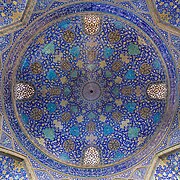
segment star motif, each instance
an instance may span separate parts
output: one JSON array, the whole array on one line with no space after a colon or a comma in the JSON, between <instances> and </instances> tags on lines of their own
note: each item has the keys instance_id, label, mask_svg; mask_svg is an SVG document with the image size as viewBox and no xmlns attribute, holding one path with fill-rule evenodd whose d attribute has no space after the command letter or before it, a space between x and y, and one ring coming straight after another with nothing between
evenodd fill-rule
<instances>
[{"instance_id":1,"label":"star motif","mask_svg":"<svg viewBox=\"0 0 180 180\"><path fill-rule=\"evenodd\" d=\"M23 162L22 162L15 160L14 163L14 168L13 169L18 171L18 172L22 171L20 170L24 168Z\"/></svg>"},{"instance_id":2,"label":"star motif","mask_svg":"<svg viewBox=\"0 0 180 180\"><path fill-rule=\"evenodd\" d=\"M115 102L117 106L121 106L122 104L122 100L121 99L117 99Z\"/></svg>"},{"instance_id":3,"label":"star motif","mask_svg":"<svg viewBox=\"0 0 180 180\"><path fill-rule=\"evenodd\" d=\"M105 61L102 61L99 63L101 68L103 68L107 65Z\"/></svg>"},{"instance_id":4,"label":"star motif","mask_svg":"<svg viewBox=\"0 0 180 180\"><path fill-rule=\"evenodd\" d=\"M83 115L79 116L76 118L79 123L83 121L83 116L81 116Z\"/></svg>"},{"instance_id":5,"label":"star motif","mask_svg":"<svg viewBox=\"0 0 180 180\"><path fill-rule=\"evenodd\" d=\"M143 143L146 137L139 137L138 140L138 146Z\"/></svg>"},{"instance_id":6,"label":"star motif","mask_svg":"<svg viewBox=\"0 0 180 180\"><path fill-rule=\"evenodd\" d=\"M128 63L130 62L129 57L127 55L121 54L120 53L120 58L121 58L123 62Z\"/></svg>"},{"instance_id":7,"label":"star motif","mask_svg":"<svg viewBox=\"0 0 180 180\"><path fill-rule=\"evenodd\" d=\"M122 82L122 78L118 76L117 76L115 80L115 83L120 84Z\"/></svg>"},{"instance_id":8,"label":"star motif","mask_svg":"<svg viewBox=\"0 0 180 180\"><path fill-rule=\"evenodd\" d=\"M170 22L169 21L172 17L169 16L170 13L168 12L167 14L165 11L164 9L162 13L159 13L161 19L166 22Z\"/></svg>"},{"instance_id":9,"label":"star motif","mask_svg":"<svg viewBox=\"0 0 180 180\"><path fill-rule=\"evenodd\" d=\"M106 120L106 116L102 115L100 115L100 119L99 117L100 121L105 122Z\"/></svg>"},{"instance_id":10,"label":"star motif","mask_svg":"<svg viewBox=\"0 0 180 180\"><path fill-rule=\"evenodd\" d=\"M82 68L84 63L85 62L83 62L80 60L79 60L76 65L77 66L80 68Z\"/></svg>"},{"instance_id":11,"label":"star motif","mask_svg":"<svg viewBox=\"0 0 180 180\"><path fill-rule=\"evenodd\" d=\"M121 122L123 123L119 126L123 129L125 128L123 127L126 127L128 125L129 121L129 119L125 119L127 120Z\"/></svg>"},{"instance_id":12,"label":"star motif","mask_svg":"<svg viewBox=\"0 0 180 180\"><path fill-rule=\"evenodd\" d=\"M9 18L12 18L13 22L17 21L18 19L19 21L22 15L22 12L17 12L19 11L11 13L14 14Z\"/></svg>"},{"instance_id":13,"label":"star motif","mask_svg":"<svg viewBox=\"0 0 180 180\"><path fill-rule=\"evenodd\" d=\"M138 43L141 45L146 45L146 43L144 39L139 36L138 37Z\"/></svg>"},{"instance_id":14,"label":"star motif","mask_svg":"<svg viewBox=\"0 0 180 180\"><path fill-rule=\"evenodd\" d=\"M67 82L67 78L65 76L61 78L60 79L63 85L64 84Z\"/></svg>"},{"instance_id":15,"label":"star motif","mask_svg":"<svg viewBox=\"0 0 180 180\"><path fill-rule=\"evenodd\" d=\"M68 101L64 100L61 101L61 106L65 107L68 103Z\"/></svg>"},{"instance_id":16,"label":"star motif","mask_svg":"<svg viewBox=\"0 0 180 180\"><path fill-rule=\"evenodd\" d=\"M54 120L53 122L55 125L57 129L58 127L61 131L63 128L63 126L60 121Z\"/></svg>"},{"instance_id":17,"label":"star motif","mask_svg":"<svg viewBox=\"0 0 180 180\"><path fill-rule=\"evenodd\" d=\"M168 164L169 163L171 162L167 159L165 158L161 159L161 157L159 163L161 166L166 166L167 168Z\"/></svg>"},{"instance_id":18,"label":"star motif","mask_svg":"<svg viewBox=\"0 0 180 180\"><path fill-rule=\"evenodd\" d=\"M63 57L63 53L61 51L58 55L54 55L54 57L53 61L57 63L58 62L60 62Z\"/></svg>"},{"instance_id":19,"label":"star motif","mask_svg":"<svg viewBox=\"0 0 180 180\"><path fill-rule=\"evenodd\" d=\"M44 138L36 138L40 145L45 146L45 142Z\"/></svg>"},{"instance_id":20,"label":"star motif","mask_svg":"<svg viewBox=\"0 0 180 180\"><path fill-rule=\"evenodd\" d=\"M40 45L44 44L44 36L40 36L37 40L37 43L42 44Z\"/></svg>"}]
</instances>

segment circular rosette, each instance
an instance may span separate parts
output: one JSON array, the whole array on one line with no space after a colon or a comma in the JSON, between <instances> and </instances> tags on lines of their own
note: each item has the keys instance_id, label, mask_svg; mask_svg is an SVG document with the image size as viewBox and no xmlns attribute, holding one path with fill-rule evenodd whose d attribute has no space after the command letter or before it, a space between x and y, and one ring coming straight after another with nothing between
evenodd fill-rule
<instances>
[{"instance_id":1,"label":"circular rosette","mask_svg":"<svg viewBox=\"0 0 180 180\"><path fill-rule=\"evenodd\" d=\"M73 89L74 98L79 106L85 108L85 107L89 109L90 110L94 110L103 106L108 102L110 95L109 89L107 85L107 83L104 79L100 77L101 78L92 77L92 79L86 78L88 77L78 78Z\"/></svg>"}]
</instances>

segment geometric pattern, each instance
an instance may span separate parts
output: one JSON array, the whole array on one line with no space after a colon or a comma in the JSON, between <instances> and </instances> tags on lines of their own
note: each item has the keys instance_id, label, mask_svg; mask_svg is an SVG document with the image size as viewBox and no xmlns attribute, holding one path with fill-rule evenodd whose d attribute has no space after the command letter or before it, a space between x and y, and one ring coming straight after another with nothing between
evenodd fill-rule
<instances>
[{"instance_id":1,"label":"geometric pattern","mask_svg":"<svg viewBox=\"0 0 180 180\"><path fill-rule=\"evenodd\" d=\"M169 0L164 1L160 0L156 0L155 2L156 6L156 8L160 17L161 21L163 21L168 24L170 24L178 28L180 28L179 10L179 4L177 0L173 1L174 0L167 1Z\"/></svg>"},{"instance_id":2,"label":"geometric pattern","mask_svg":"<svg viewBox=\"0 0 180 180\"><path fill-rule=\"evenodd\" d=\"M149 6L150 13L153 19L154 23L162 29L166 29L165 30L170 32L179 36L180 34L179 25L180 27L179 14L179 4L177 0L173 1L174 0L164 0L166 1L160 0L153 0L153 2L149 0L147 0L148 8Z\"/></svg>"},{"instance_id":3,"label":"geometric pattern","mask_svg":"<svg viewBox=\"0 0 180 180\"><path fill-rule=\"evenodd\" d=\"M16 22L20 20L25 9L27 4L27 1L22 2L18 1L10 1L12 2L7 1L7 2L3 0L1 3L2 7L1 5L1 22L0 26L3 27L11 24Z\"/></svg>"},{"instance_id":4,"label":"geometric pattern","mask_svg":"<svg viewBox=\"0 0 180 180\"><path fill-rule=\"evenodd\" d=\"M147 94L152 98L157 99L162 99L166 97L167 93L166 85L164 84L153 84L149 86L147 90Z\"/></svg>"},{"instance_id":5,"label":"geometric pattern","mask_svg":"<svg viewBox=\"0 0 180 180\"><path fill-rule=\"evenodd\" d=\"M16 179L25 180L32 179L36 178L35 174L29 161L29 159L27 159L27 157L19 153L17 153L11 150L5 148L1 148L0 146L0 175L1 179L6 179L11 180Z\"/></svg>"},{"instance_id":6,"label":"geometric pattern","mask_svg":"<svg viewBox=\"0 0 180 180\"><path fill-rule=\"evenodd\" d=\"M14 1L10 1L2 0L0 3L0 34L4 35L9 33L15 31L20 28L27 23L29 19L34 8L34 6L36 2L35 0L26 0L22 1L20 0Z\"/></svg>"},{"instance_id":7,"label":"geometric pattern","mask_svg":"<svg viewBox=\"0 0 180 180\"><path fill-rule=\"evenodd\" d=\"M101 160L101 165L111 164L134 154L137 150L142 148L153 135L160 124L164 111L166 103L166 99L159 101L150 100L147 96L145 91L147 87L145 83L154 83L154 79L162 82L166 82L164 70L159 56L154 47L143 34L141 34L130 25L125 22L106 16L101 15L101 19L97 16L85 16L86 20L84 25L83 16L75 16L56 23L37 35L24 53L17 72L16 81L27 82L34 85L36 92L34 97L30 100L16 101L18 111L27 134L30 135L34 144L60 160L70 164L80 165L83 158L83 151L89 146L95 145L100 151L102 155ZM142 104L138 101L143 98Z\"/></svg>"},{"instance_id":8,"label":"geometric pattern","mask_svg":"<svg viewBox=\"0 0 180 180\"><path fill-rule=\"evenodd\" d=\"M20 99L19 100L23 99L27 99L31 97L32 95L33 97L34 91L33 87L29 86L31 85L21 83L17 83L19 84L16 84L15 89L15 93L16 99Z\"/></svg>"},{"instance_id":9,"label":"geometric pattern","mask_svg":"<svg viewBox=\"0 0 180 180\"><path fill-rule=\"evenodd\" d=\"M180 145L176 145L173 147L171 147L159 153L155 156L147 174L146 178L149 179L150 179L150 176L153 179L161 180L161 179L165 180L166 179L171 179L178 180L180 176L180 163L180 154L179 147Z\"/></svg>"},{"instance_id":10,"label":"geometric pattern","mask_svg":"<svg viewBox=\"0 0 180 180\"><path fill-rule=\"evenodd\" d=\"M156 168L155 174L154 175L155 179L159 180L163 179L167 179L169 178L178 180L178 177L180 177L180 151L176 151L178 152L171 153L168 155L160 159L160 161L157 167Z\"/></svg>"},{"instance_id":11,"label":"geometric pattern","mask_svg":"<svg viewBox=\"0 0 180 180\"><path fill-rule=\"evenodd\" d=\"M24 168L23 162L21 161L16 160L10 157L2 155L0 155L0 178L3 179L11 179L15 178L16 179L23 179L27 180L28 178L27 173L26 175L26 170Z\"/></svg>"},{"instance_id":12,"label":"geometric pattern","mask_svg":"<svg viewBox=\"0 0 180 180\"><path fill-rule=\"evenodd\" d=\"M64 4L60 2L53 2L48 0L38 1L35 11L30 22L35 21L24 31L18 31L22 36L18 43L14 42L13 35L17 37L17 33L8 35L15 45L11 46L12 51L12 55L7 52L3 54L3 60L10 59L4 67L3 78L4 93L2 91L4 113L7 118L13 132L13 136L24 146L22 152L30 153L34 160L32 162L34 167L38 166L35 159L39 159L47 168L46 170L34 169L38 178L51 179L53 175L55 179L61 179L66 178L59 174L61 172L75 176L96 177L111 175L106 179L110 179L112 174L119 178L133 177L135 179L143 179L147 166L143 167L145 164L150 162L151 156L146 161L144 157L149 154L150 150L155 150L167 131L177 106L177 85L177 79L172 58L163 42L157 32L150 23L145 22L137 16L141 15L145 17L151 18L144 0L140 0L129 2L114 2L106 4L100 3L80 3L58 10L56 6ZM70 17L84 17L83 13L78 14L79 8L86 11L85 15L93 14L100 17L100 27L96 26L97 32L90 34L87 30L85 34L90 36L91 42L89 45L90 49L86 50L84 45L78 45L80 48L80 55L88 56L88 63L92 65L87 68L86 63L81 64L81 62L71 65L66 58L67 53L62 52L58 50L50 55L49 53L50 61L55 58L54 64L59 64L59 69L52 67L45 67L42 60L36 60L36 57L31 59L29 64L23 63L26 59L22 59L25 51L31 45L27 43L33 34L35 39L39 35L46 29L54 24L62 21L61 16L61 12L65 16L72 14L73 8L73 16ZM152 48L158 50L158 60L152 63L147 59L145 63L139 64L138 68L129 67L125 70L133 69L138 76L133 80L128 79L133 74L124 72L122 66L127 65L131 65L132 59L123 56L119 54L119 59L117 63L111 64L109 59L114 59L114 53L118 53L114 47L119 41L127 42L123 38L121 28L117 31L108 32L107 44L103 44L102 41L98 41L98 45L111 46L110 48L115 50L111 56L102 62L96 58L105 56L102 50L102 56L99 56L99 49L93 49L94 36L98 36L99 32L103 32L106 28L102 27L104 16L120 22L127 27L137 30L137 36L142 33L142 37L149 46L152 41ZM137 124L130 126L136 121L130 118L124 119L124 115L122 111L126 110L130 115L133 108L132 103L125 106L127 98L136 98L141 100L146 97L149 102L153 101L157 103L157 109L153 113L151 107L146 104L136 106L135 111L142 122L147 120L147 122L156 124L154 135L151 130L148 140L138 138L142 131L139 131ZM27 83L32 82L34 90L33 97L19 101L11 103L14 98L11 94L13 88L16 83L12 77L13 69L17 67L19 72L26 69L33 74L34 78L24 81L22 77L18 82ZM159 163L162 165L157 165L156 178L172 178L176 179L175 175L178 169L173 169L173 165L177 159L177 155L178 151L172 151L175 153L167 153L161 156L159 161L167 161L167 164ZM131 141L140 142L135 151L127 155L119 153L116 157L114 152L122 152L123 141L114 136L116 131L114 127L116 123L118 128L123 128L128 130L126 136ZM171 17L167 23L163 22L157 24L163 24L163 29L178 35L177 25L173 23L177 20L172 10L167 10L166 3L170 3L168 7L172 6L172 2L169 1L163 4L159 1L156 1L157 12L161 13L165 10ZM30 127L32 123L40 123L48 113L53 117L57 112L59 107L66 109L60 113L59 117L49 124L49 129L46 129L47 121L41 123L44 128L39 137L35 135L29 138ZM100 66L102 76L94 81L89 81L86 84L88 78L79 76L76 72L68 75L66 79L59 76L58 72L72 72L72 67L79 72L95 72L97 67ZM159 100L148 97L147 89L142 87L146 87L158 84L164 84L167 91L163 99ZM54 146L53 139L56 141L56 136L58 132L62 133L65 129L69 129L69 138L61 140L60 144L62 149L61 156L56 158L56 154L52 151ZM75 43L79 34L74 33L75 26L65 29L62 29L64 41L72 47ZM30 102L38 96L42 98L45 102L42 109L38 104L30 111L23 111L23 106L18 105ZM4 139L1 144L6 147L15 149L19 151L19 147L15 142L15 148L11 136L8 135L9 130L4 129L1 140ZM81 129L79 134L82 134L82 124L84 124L83 131L87 135L81 138L86 142L85 147L78 150L81 156L73 159L72 153L76 151L79 146L77 140L78 128ZM107 106L108 92L110 92L110 97L112 101L121 100L116 102L120 104L118 111L114 111L114 104L112 111L108 112L111 107ZM52 73L47 73L48 68L54 70L57 75L58 83L65 82L62 89L53 84ZM62 104L57 103L55 112L49 113L54 110L53 104L46 105L50 101L56 100L63 95L67 101L63 101ZM52 83L45 83L40 86L34 85L34 79L36 80L44 74L45 79ZM179 131L176 130L169 139L169 145L178 142L178 137ZM20 26L16 24L9 24L10 28L3 29L3 33L8 33L17 30ZM99 145L100 139L99 134L103 134L107 139L104 150ZM149 83L136 84L142 77L152 77ZM104 89L98 93L102 86L106 86L110 87L111 83L113 88L116 83L119 90L119 97L115 95L118 92L116 88ZM46 12L44 16L45 17L42 21L43 16L37 19L38 16L49 10L49 9L56 8L55 12L51 11L46 18ZM131 48L125 50L123 55L128 56L139 56L129 54L134 47L130 46ZM142 161L142 168L133 170L133 166ZM78 99L78 103L71 107L73 100L71 99L72 95ZM46 42L41 45L43 39L38 39L39 47L43 46L52 42ZM73 120L75 128L70 131L71 126L68 123ZM172 107L167 114L165 109L163 113L161 108L167 109L164 107ZM154 76L155 72L158 72L158 66L161 72L159 77ZM90 166L95 164L95 168L86 169L82 166ZM130 88L129 83L125 84L125 79L133 82ZM156 150L158 151L167 145L163 140L163 145ZM119 74L119 78L112 80L115 73ZM69 61L78 62L78 58L74 57ZM142 53L140 42L135 42ZM158 109L163 114L154 116ZM138 12L132 14L126 9L134 10ZM107 125L102 129L98 125L99 123ZM38 27L45 28L40 32L36 32ZM78 162L82 168L74 168L74 164L78 165ZM51 171L48 167L58 171L57 174ZM16 54L15 48L20 52L22 49L22 54ZM120 8L109 4L118 4ZM102 106L104 107L102 112L98 111ZM98 109L95 113L93 111L88 109ZM154 140L153 145L151 142L151 135ZM149 142L151 148L145 147ZM49 47L45 51L53 51ZM79 22L83 23L84 19L81 18ZM85 32L85 26L80 28ZM58 21L53 20L53 15L56 20L58 16ZM108 120L113 119L113 124ZM60 157L63 164L59 163ZM33 147L39 147L40 151ZM168 173L163 174L165 169ZM117 15L109 17L110 14ZM61 56L63 63L59 60ZM38 9L45 9L40 12ZM82 57L81 61L86 62ZM141 152L142 147L146 148ZM77 75L79 80L75 80ZM95 96L95 92L100 95ZM53 133L50 129L55 129ZM108 158L108 155L105 151L110 153ZM74 85L70 83L71 79ZM72 90L71 87L77 87ZM19 108L16 110L16 104ZM52 152L52 158L49 157ZM92 88L87 91L88 87ZM171 126L175 127L176 123ZM103 66L106 62L107 66ZM158 90L154 93L158 94ZM72 162L73 166L69 166ZM107 167L100 168L105 165ZM32 128L37 128L33 125ZM120 172L120 175L115 174ZM124 51L120 49L119 52ZM18 117L14 116L16 113Z\"/></svg>"}]
</instances>

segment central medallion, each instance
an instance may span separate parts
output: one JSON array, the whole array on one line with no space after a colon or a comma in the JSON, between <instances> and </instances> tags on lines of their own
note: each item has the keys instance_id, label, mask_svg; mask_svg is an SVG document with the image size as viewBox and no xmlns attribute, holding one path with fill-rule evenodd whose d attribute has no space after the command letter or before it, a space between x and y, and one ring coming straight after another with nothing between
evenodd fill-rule
<instances>
[{"instance_id":1,"label":"central medallion","mask_svg":"<svg viewBox=\"0 0 180 180\"><path fill-rule=\"evenodd\" d=\"M73 91L73 98L79 107L79 108L83 108L91 110L100 109L98 108L103 108L108 101L108 100L110 97L110 90L106 80L98 75L97 73L93 73L95 74L90 77L86 76L86 75L77 79L72 87Z\"/></svg>"},{"instance_id":2,"label":"central medallion","mask_svg":"<svg viewBox=\"0 0 180 180\"><path fill-rule=\"evenodd\" d=\"M100 85L96 82L89 82L85 84L82 89L82 95L86 100L91 101L97 100L101 95L102 94Z\"/></svg>"}]
</instances>

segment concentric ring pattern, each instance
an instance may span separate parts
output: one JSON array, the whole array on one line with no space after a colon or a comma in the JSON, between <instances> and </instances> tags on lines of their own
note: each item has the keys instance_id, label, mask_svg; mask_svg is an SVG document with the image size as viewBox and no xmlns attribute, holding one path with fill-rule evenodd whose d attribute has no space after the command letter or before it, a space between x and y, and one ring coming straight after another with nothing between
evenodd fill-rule
<instances>
[{"instance_id":1,"label":"concentric ring pattern","mask_svg":"<svg viewBox=\"0 0 180 180\"><path fill-rule=\"evenodd\" d=\"M14 100L14 92L13 94L14 108L8 105L8 100L5 96L7 116L11 117L14 110L18 114L15 120L10 119L10 123L18 139L32 156L51 168L73 175L90 176L102 176L120 172L137 163L155 148L165 133L171 120L166 112L169 105L173 104L175 81L172 82L171 72L167 72L166 67L172 64L167 50L162 53L162 48L167 48L158 35L149 25L134 14L120 8L115 11L115 7L109 5L94 3L82 3L60 9L50 14L46 18L38 19L22 37L12 52L16 69L7 79L5 78L7 93L12 79L14 85L20 83L33 88L32 98ZM147 93L147 88L154 84L156 88L160 83L165 88L167 95L161 94L160 98L151 98ZM22 48L21 54L16 53L17 47ZM40 29L31 37L38 24ZM10 64L8 72L12 72L13 64ZM72 15L61 18L67 13ZM43 21L44 26L40 26Z\"/></svg>"},{"instance_id":2,"label":"concentric ring pattern","mask_svg":"<svg viewBox=\"0 0 180 180\"><path fill-rule=\"evenodd\" d=\"M101 16L101 23L98 24L100 32L93 37L85 33L83 27L83 15L81 16L74 16L54 24L35 37L32 42L23 55L21 63L17 72L16 81L32 83L36 90L36 96L29 100L25 101L16 101L17 108L27 132L34 141L35 145L41 146L61 160L80 165L83 157L83 151L89 146L96 146L102 154L101 158L102 164L110 164L123 158L131 155L139 149L143 147L148 138L152 136L156 130L164 111L165 105L165 101L159 101L148 99L146 92L147 85L156 81L165 82L165 74L162 67L160 57L150 41L144 35L134 28L124 22L108 16ZM71 139L74 144L73 148L69 151L68 143L65 142ZM113 141L117 141L118 146L111 145Z\"/></svg>"}]
</instances>

